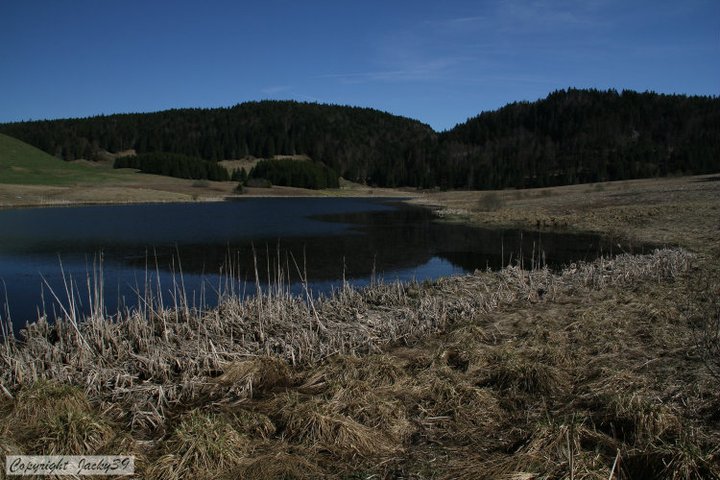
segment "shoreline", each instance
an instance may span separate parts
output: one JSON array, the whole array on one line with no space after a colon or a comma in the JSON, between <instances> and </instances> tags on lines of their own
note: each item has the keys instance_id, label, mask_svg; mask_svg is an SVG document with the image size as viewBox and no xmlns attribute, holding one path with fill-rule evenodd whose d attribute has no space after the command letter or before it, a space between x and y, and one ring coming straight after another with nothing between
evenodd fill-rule
<instances>
[{"instance_id":1,"label":"shoreline","mask_svg":"<svg viewBox=\"0 0 720 480\"><path fill-rule=\"evenodd\" d=\"M311 190L292 187L274 186L270 188L247 188L241 195L233 191L237 182L220 182L198 181L138 173L136 177L131 177L123 183L110 183L99 185L80 184L72 186L0 184L0 209L23 207L124 204L147 203L170 203L217 202L240 198L273 197L374 197L380 196L395 197L406 197L416 195L413 190L388 189L356 186L330 190Z\"/></svg>"},{"instance_id":2,"label":"shoreline","mask_svg":"<svg viewBox=\"0 0 720 480\"><path fill-rule=\"evenodd\" d=\"M109 202L98 201L36 204L0 205L0 211L5 210L15 210L37 208L66 208L90 206L115 206L138 205L186 204L211 203L217 203L241 201L244 199L275 198L279 199L286 198L349 198L404 201L412 200L413 197L406 195L383 195L379 194L367 195L328 195L322 194L314 195L310 194L306 195L259 195L251 194L249 195L243 195L213 198L206 198L194 200L183 200L151 201L145 200L121 202L115 201L107 201Z\"/></svg>"},{"instance_id":3,"label":"shoreline","mask_svg":"<svg viewBox=\"0 0 720 480\"><path fill-rule=\"evenodd\" d=\"M698 253L720 256L720 199L720 182L716 173L711 175L630 180L592 184L585 184L527 190L482 191L470 192L439 192L410 199L408 203L433 207L441 219L475 226L527 228L531 229L590 233L659 245L679 246ZM498 205L488 208L488 197Z\"/></svg>"},{"instance_id":4,"label":"shoreline","mask_svg":"<svg viewBox=\"0 0 720 480\"><path fill-rule=\"evenodd\" d=\"M276 186L271 189L252 188L243 194L234 194L228 182L206 182L200 187L194 186L192 181L143 175L143 184L119 187L105 186L92 189L62 187L64 196L52 201L43 196L30 197L30 201L3 201L14 194L13 189L28 189L32 193L60 187L17 186L0 184L0 209L175 203L224 202L249 198L302 197L325 198L395 198L406 203L431 209L440 221L457 222L480 227L520 228L564 232L590 233L648 243L681 246L696 251L713 251L720 254L720 247L714 248L713 230L720 234L712 219L720 216L720 182L717 174L697 176L644 179L520 190L480 191L427 191L357 187L318 191ZM148 181L159 181L160 185L148 190Z\"/></svg>"},{"instance_id":5,"label":"shoreline","mask_svg":"<svg viewBox=\"0 0 720 480\"><path fill-rule=\"evenodd\" d=\"M0 209L39 207L212 202L232 201L244 198L304 197L335 198L351 197L358 198L397 198L410 204L419 205L432 209L443 220L459 222L477 226L497 226L580 231L612 235L616 230L635 229L631 216L636 215L644 225L665 221L659 211L665 206L677 208L679 204L705 201L708 205L703 209L707 213L716 212L720 217L720 182L717 174L694 176L631 180L519 190L455 191L374 188L358 186L333 190L310 190L291 187L274 186L270 189L250 188L243 194L233 193L234 182L202 182L199 187L193 181L140 174L143 178L139 182L126 185L82 186L70 187L0 184ZM690 216L699 217L694 210Z\"/></svg>"}]
</instances>

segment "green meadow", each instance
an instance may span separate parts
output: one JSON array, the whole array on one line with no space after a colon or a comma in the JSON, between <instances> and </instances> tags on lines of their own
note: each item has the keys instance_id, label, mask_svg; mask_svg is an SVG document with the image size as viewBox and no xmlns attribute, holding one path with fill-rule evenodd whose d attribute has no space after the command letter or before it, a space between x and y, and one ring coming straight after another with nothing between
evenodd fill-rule
<instances>
[{"instance_id":1,"label":"green meadow","mask_svg":"<svg viewBox=\"0 0 720 480\"><path fill-rule=\"evenodd\" d=\"M102 163L94 163L82 161L72 162L65 162L17 139L0 134L0 183L7 184L30 185L67 186L82 184L106 184L112 182L124 182L132 178L135 172L128 170L113 170L111 165Z\"/></svg>"}]
</instances>

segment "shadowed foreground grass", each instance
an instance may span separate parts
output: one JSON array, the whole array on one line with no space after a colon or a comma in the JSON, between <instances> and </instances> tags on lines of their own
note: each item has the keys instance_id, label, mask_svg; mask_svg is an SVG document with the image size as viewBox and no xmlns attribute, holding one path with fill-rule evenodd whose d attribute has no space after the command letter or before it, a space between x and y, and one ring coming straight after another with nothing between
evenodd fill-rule
<instances>
[{"instance_id":1,"label":"shadowed foreground grass","mask_svg":"<svg viewBox=\"0 0 720 480\"><path fill-rule=\"evenodd\" d=\"M5 453L134 454L139 477L160 479L191 478L414 478L507 479L719 478L720 427L718 387L695 345L697 314L697 277L703 267L697 256L680 249L668 249L641 256L626 255L573 265L557 274L544 269L527 272L514 267L420 284L375 285L360 291L348 287L315 302L273 291L243 302L229 296L215 309L195 312L182 306L168 310L152 300L140 311L110 318L99 314L80 324L70 317L49 326L43 319L27 328L24 340L8 340L1 347L0 451Z\"/></svg>"}]
</instances>

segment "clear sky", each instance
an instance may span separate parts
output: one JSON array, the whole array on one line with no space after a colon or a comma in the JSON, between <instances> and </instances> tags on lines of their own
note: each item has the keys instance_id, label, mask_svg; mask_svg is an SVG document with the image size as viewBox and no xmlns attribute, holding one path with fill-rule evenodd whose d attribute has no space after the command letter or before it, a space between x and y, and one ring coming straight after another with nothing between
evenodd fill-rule
<instances>
[{"instance_id":1,"label":"clear sky","mask_svg":"<svg viewBox=\"0 0 720 480\"><path fill-rule=\"evenodd\" d=\"M230 106L247 100L284 99L371 107L420 120L441 131L483 111L495 109L513 101L538 99L557 89L571 87L720 95L720 0L533 0L443 1L365 0L359 1L83 0L0 0L0 122L130 112L145 112L171 108Z\"/></svg>"}]
</instances>

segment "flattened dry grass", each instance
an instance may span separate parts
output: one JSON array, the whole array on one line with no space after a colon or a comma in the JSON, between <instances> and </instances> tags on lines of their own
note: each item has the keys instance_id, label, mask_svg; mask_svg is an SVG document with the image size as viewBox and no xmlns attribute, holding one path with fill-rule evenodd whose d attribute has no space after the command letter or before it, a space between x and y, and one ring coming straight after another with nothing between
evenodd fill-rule
<instances>
[{"instance_id":1,"label":"flattened dry grass","mask_svg":"<svg viewBox=\"0 0 720 480\"><path fill-rule=\"evenodd\" d=\"M395 387L384 387L376 388L365 382L353 381L341 384L337 384L329 397L328 402L334 410L353 419L370 428L381 431L398 445L402 445L408 437L414 430L409 418L407 407L398 391L399 386Z\"/></svg>"},{"instance_id":2,"label":"flattened dry grass","mask_svg":"<svg viewBox=\"0 0 720 480\"><path fill-rule=\"evenodd\" d=\"M369 355L361 358L353 356L344 355L340 356L332 356L312 370L311 374L306 377L300 389L306 393L320 392L333 388L333 386L346 384L350 382L359 382L372 388L393 385L404 377L404 371L397 359L387 355Z\"/></svg>"},{"instance_id":3,"label":"flattened dry grass","mask_svg":"<svg viewBox=\"0 0 720 480\"><path fill-rule=\"evenodd\" d=\"M292 373L286 362L276 357L262 356L246 360L233 362L223 367L223 373L213 381L213 391L217 394L220 390L223 396L234 395L241 398L252 398L254 393L261 393L277 387L285 387L292 383Z\"/></svg>"},{"instance_id":4,"label":"flattened dry grass","mask_svg":"<svg viewBox=\"0 0 720 480\"><path fill-rule=\"evenodd\" d=\"M495 441L488 433L498 431L505 426L509 416L500 404L499 399L495 394L487 389L476 386L471 379L446 367L427 370L414 377L408 390L409 403L414 406L415 417L420 426L420 435L426 442L447 442L451 444L471 444L484 448Z\"/></svg>"},{"instance_id":5,"label":"flattened dry grass","mask_svg":"<svg viewBox=\"0 0 720 480\"><path fill-rule=\"evenodd\" d=\"M347 415L337 411L336 405L316 397L309 398L295 392L279 395L267 406L271 409L284 438L291 442L318 449L339 457L356 455L365 456L378 456L396 451L398 446L381 429L368 427Z\"/></svg>"},{"instance_id":6,"label":"flattened dry grass","mask_svg":"<svg viewBox=\"0 0 720 480\"><path fill-rule=\"evenodd\" d=\"M569 382L566 374L560 369L548 363L542 358L527 356L532 350L516 345L511 345L505 348L489 352L487 360L488 371L478 379L479 383L485 386L505 390L512 390L526 394L543 396L559 394L567 390Z\"/></svg>"},{"instance_id":7,"label":"flattened dry grass","mask_svg":"<svg viewBox=\"0 0 720 480\"><path fill-rule=\"evenodd\" d=\"M236 471L232 472L233 476L227 478L242 478L262 480L274 480L278 479L289 480L309 480L326 478L323 471L320 467L309 460L313 456L307 452L297 453L290 452L285 450L273 451L269 448L270 452L259 455L244 461Z\"/></svg>"},{"instance_id":8,"label":"flattened dry grass","mask_svg":"<svg viewBox=\"0 0 720 480\"><path fill-rule=\"evenodd\" d=\"M252 438L257 438L266 439L272 436L276 433L276 428L274 424L268 416L260 412L249 410L242 408L228 408L226 418L231 427L240 433Z\"/></svg>"},{"instance_id":9,"label":"flattened dry grass","mask_svg":"<svg viewBox=\"0 0 720 480\"><path fill-rule=\"evenodd\" d=\"M26 425L31 425L39 421L45 416L57 412L88 412L92 409L86 395L79 387L45 380L41 380L18 392L10 414L11 420L15 423Z\"/></svg>"},{"instance_id":10,"label":"flattened dry grass","mask_svg":"<svg viewBox=\"0 0 720 480\"><path fill-rule=\"evenodd\" d=\"M691 432L673 442L664 442L628 452L625 462L624 471L628 478L634 478L642 476L675 480L706 479L716 480L720 478L720 470L718 466L720 458L717 445L708 444L708 440L697 438Z\"/></svg>"},{"instance_id":11,"label":"flattened dry grass","mask_svg":"<svg viewBox=\"0 0 720 480\"><path fill-rule=\"evenodd\" d=\"M677 434L681 429L681 422L678 414L658 399L647 398L637 393L630 394L622 393L606 399L599 407L597 411L599 415L596 419L598 428L610 432L612 436L634 444L643 445L650 444L669 435Z\"/></svg>"},{"instance_id":12,"label":"flattened dry grass","mask_svg":"<svg viewBox=\"0 0 720 480\"><path fill-rule=\"evenodd\" d=\"M549 479L553 478L608 479L612 468L605 457L595 445L599 443L612 445L612 440L603 438L591 429L586 427L581 423L544 421L537 424L533 430L524 438L519 447L510 452L496 453L484 456L467 452L469 458L465 460L457 458L451 464L447 478L472 479Z\"/></svg>"}]
</instances>

